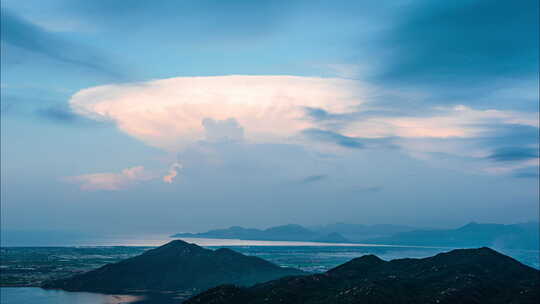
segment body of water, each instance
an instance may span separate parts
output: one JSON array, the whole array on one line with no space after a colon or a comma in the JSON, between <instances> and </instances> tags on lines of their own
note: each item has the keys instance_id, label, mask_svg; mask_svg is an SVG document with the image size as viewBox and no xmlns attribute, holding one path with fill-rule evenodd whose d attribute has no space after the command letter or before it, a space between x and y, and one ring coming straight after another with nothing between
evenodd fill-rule
<instances>
[{"instance_id":1,"label":"body of water","mask_svg":"<svg viewBox=\"0 0 540 304\"><path fill-rule=\"evenodd\" d=\"M2 287L0 290L0 303L5 304L106 304L135 303L144 300L144 298L130 295L106 295L94 293L78 292L70 292L55 290L46 290L36 287Z\"/></svg>"},{"instance_id":2,"label":"body of water","mask_svg":"<svg viewBox=\"0 0 540 304\"><path fill-rule=\"evenodd\" d=\"M0 287L0 303L5 304L180 304L187 297L172 293L136 295L109 295L96 293L80 292L71 292L59 290L47 290L37 287Z\"/></svg>"}]
</instances>

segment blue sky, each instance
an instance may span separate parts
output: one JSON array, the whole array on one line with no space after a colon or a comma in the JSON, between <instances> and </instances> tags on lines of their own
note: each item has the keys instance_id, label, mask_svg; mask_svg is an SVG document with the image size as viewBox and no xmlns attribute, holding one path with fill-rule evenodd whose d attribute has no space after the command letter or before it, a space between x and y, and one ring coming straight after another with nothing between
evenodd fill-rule
<instances>
[{"instance_id":1,"label":"blue sky","mask_svg":"<svg viewBox=\"0 0 540 304\"><path fill-rule=\"evenodd\" d=\"M2 4L1 61L1 170L2 226L8 229L131 232L195 231L233 225L260 227L290 223L310 225L337 222L374 224L385 223L447 227L472 221L510 223L537 219L539 192L538 1L528 0L499 3L491 1L297 1L141 1L23 1L3 0Z\"/></svg>"}]
</instances>

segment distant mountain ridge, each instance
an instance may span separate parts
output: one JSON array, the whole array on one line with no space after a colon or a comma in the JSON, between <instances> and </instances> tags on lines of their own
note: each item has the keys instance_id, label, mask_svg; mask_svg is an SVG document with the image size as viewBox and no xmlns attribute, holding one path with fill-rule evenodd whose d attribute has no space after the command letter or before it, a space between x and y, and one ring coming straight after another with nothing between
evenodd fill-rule
<instances>
[{"instance_id":1,"label":"distant mountain ridge","mask_svg":"<svg viewBox=\"0 0 540 304\"><path fill-rule=\"evenodd\" d=\"M340 223L323 226L313 227L309 229L298 225L288 225L272 227L264 230L235 226L225 229L212 230L201 233L181 233L173 235L173 237L209 238L278 241L304 241L338 243L359 243L416 246L465 247L480 247L484 246L511 249L527 249L538 250L540 245L538 222L532 222L508 225L500 224L479 224L473 222L456 229L419 229L408 226L392 225L376 225L368 226L364 225Z\"/></svg>"},{"instance_id":2,"label":"distant mountain ridge","mask_svg":"<svg viewBox=\"0 0 540 304\"><path fill-rule=\"evenodd\" d=\"M149 250L138 256L127 259L117 263L109 264L94 270L68 278L47 282L41 287L49 289L61 289L69 291L83 291L108 293L154 291L189 291L194 292L204 290L222 284L232 284L246 286L290 275L304 274L301 270L290 268L284 268L257 257L244 255L235 251L224 248L213 250L207 249L179 240L174 240L160 247Z\"/></svg>"},{"instance_id":3,"label":"distant mountain ridge","mask_svg":"<svg viewBox=\"0 0 540 304\"><path fill-rule=\"evenodd\" d=\"M344 242L350 241L337 233L322 234L311 230L299 225L289 224L291 225L286 225L271 227L267 229L263 230L251 228L246 228L235 226L225 229L209 230L211 231L200 233L179 233L172 236L173 237L213 238L222 238L249 240L282 241L317 241L323 238L327 241Z\"/></svg>"},{"instance_id":4,"label":"distant mountain ridge","mask_svg":"<svg viewBox=\"0 0 540 304\"><path fill-rule=\"evenodd\" d=\"M283 241L303 241L326 242L333 242L344 243L361 241L371 237L388 236L394 233L415 230L411 227L395 225L376 225L370 226L354 224L347 224L339 223L330 225L307 228L300 225L293 224L271 227L263 230L251 228L244 228L236 225L226 229L218 229L200 233L181 233L175 234L171 237L213 238L224 238L248 240Z\"/></svg>"},{"instance_id":5,"label":"distant mountain ridge","mask_svg":"<svg viewBox=\"0 0 540 304\"><path fill-rule=\"evenodd\" d=\"M508 249L520 249L539 250L540 242L539 222L533 222L508 225L498 224L481 224L473 222L456 229L420 230L398 233L392 236L369 239L364 241L368 243L398 245L438 246L455 247L472 247L485 246Z\"/></svg>"},{"instance_id":6,"label":"distant mountain ridge","mask_svg":"<svg viewBox=\"0 0 540 304\"><path fill-rule=\"evenodd\" d=\"M229 285L220 286L201 293L186 301L185 304L234 304L238 303L249 304L321 304L325 303L342 304L362 303L371 304L410 304L414 303L467 304L540 303L540 271L524 265L513 259L488 248L478 249L460 249L421 259L400 259L387 262L373 255L366 255L349 261L322 274L288 277L245 288Z\"/></svg>"},{"instance_id":7,"label":"distant mountain ridge","mask_svg":"<svg viewBox=\"0 0 540 304\"><path fill-rule=\"evenodd\" d=\"M320 226L310 227L310 229L322 234L330 234L336 232L348 239L354 242L361 242L367 239L379 237L390 236L397 233L411 231L419 229L419 228L410 226L389 224L364 225L358 224L336 223Z\"/></svg>"}]
</instances>

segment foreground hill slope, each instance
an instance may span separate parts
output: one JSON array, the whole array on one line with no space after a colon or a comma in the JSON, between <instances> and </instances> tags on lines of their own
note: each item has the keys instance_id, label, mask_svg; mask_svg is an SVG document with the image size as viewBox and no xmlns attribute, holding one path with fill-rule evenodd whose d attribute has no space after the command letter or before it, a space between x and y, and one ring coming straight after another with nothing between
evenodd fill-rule
<instances>
[{"instance_id":1,"label":"foreground hill slope","mask_svg":"<svg viewBox=\"0 0 540 304\"><path fill-rule=\"evenodd\" d=\"M539 303L540 295L540 272L522 264L513 259L488 248L455 250L424 259L400 259L386 262L373 255L368 255L354 259L323 274L282 278L248 288L242 288L230 285L213 288L190 299L185 303L192 304L226 304L239 303L250 304L297 303L312 304L333 303L337 304L360 303L474 303Z\"/></svg>"},{"instance_id":2,"label":"foreground hill slope","mask_svg":"<svg viewBox=\"0 0 540 304\"><path fill-rule=\"evenodd\" d=\"M243 255L229 249L210 250L180 240L176 240L155 249L150 250L140 255L117 263L109 264L99 268L70 278L57 280L45 283L42 288L64 289L70 291L87 291L113 293L117 292L136 291L201 291L222 284L232 284L244 286L279 278L285 276L303 274L299 270L288 268L283 268L257 257Z\"/></svg>"}]
</instances>

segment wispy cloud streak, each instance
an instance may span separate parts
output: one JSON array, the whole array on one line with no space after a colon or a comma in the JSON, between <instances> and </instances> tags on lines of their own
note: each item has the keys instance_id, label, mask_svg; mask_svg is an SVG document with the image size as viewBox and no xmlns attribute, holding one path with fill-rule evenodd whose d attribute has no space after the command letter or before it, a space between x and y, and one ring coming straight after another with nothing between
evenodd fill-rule
<instances>
[{"instance_id":1,"label":"wispy cloud streak","mask_svg":"<svg viewBox=\"0 0 540 304\"><path fill-rule=\"evenodd\" d=\"M74 183L79 185L81 190L92 191L104 190L105 191L116 191L125 189L135 184L157 178L154 174L149 173L143 166L138 166L125 169L118 173L100 173L86 174L77 176L73 176L65 178L66 182Z\"/></svg>"}]
</instances>

